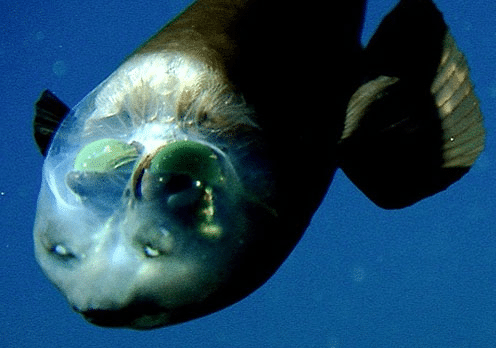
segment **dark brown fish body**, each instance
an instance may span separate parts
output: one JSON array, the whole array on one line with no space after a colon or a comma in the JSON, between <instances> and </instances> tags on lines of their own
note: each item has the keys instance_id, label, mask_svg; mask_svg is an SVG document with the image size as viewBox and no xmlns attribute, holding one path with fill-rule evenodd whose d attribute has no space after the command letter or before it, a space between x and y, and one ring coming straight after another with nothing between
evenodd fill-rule
<instances>
[{"instance_id":1,"label":"dark brown fish body","mask_svg":"<svg viewBox=\"0 0 496 348\"><path fill-rule=\"evenodd\" d=\"M159 327L205 315L236 302L263 284L275 271L297 243L324 196L338 166L372 201L385 208L401 208L446 188L468 171L483 148L484 134L481 117L464 58L457 49L440 13L430 1L405 0L385 19L365 50L359 45L365 1L347 1L333 5L333 10L304 9L259 1L232 1L198 0L126 59L121 66L70 111L51 92L45 92L38 102L34 137L46 158L34 234L37 259L47 276L64 294L72 306L94 324L105 326L121 326L139 329Z\"/></svg>"}]
</instances>

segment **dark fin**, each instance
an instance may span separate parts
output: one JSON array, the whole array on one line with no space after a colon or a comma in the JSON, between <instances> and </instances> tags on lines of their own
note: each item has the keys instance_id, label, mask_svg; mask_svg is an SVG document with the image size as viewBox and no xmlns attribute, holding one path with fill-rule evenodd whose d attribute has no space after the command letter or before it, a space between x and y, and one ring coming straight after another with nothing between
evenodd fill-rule
<instances>
[{"instance_id":1,"label":"dark fin","mask_svg":"<svg viewBox=\"0 0 496 348\"><path fill-rule=\"evenodd\" d=\"M35 115L33 123L35 140L42 155L46 156L53 134L58 128L62 121L71 109L67 106L49 90L44 90L35 105Z\"/></svg>"},{"instance_id":2,"label":"dark fin","mask_svg":"<svg viewBox=\"0 0 496 348\"><path fill-rule=\"evenodd\" d=\"M352 182L379 206L390 209L405 207L446 188L466 174L484 148L484 132L482 117L469 75L469 70L464 57L457 47L444 22L440 13L430 1L418 0L404 0L384 20L365 51L365 55L368 60L368 82L361 86L350 99L345 126L340 143L340 166Z\"/></svg>"}]
</instances>

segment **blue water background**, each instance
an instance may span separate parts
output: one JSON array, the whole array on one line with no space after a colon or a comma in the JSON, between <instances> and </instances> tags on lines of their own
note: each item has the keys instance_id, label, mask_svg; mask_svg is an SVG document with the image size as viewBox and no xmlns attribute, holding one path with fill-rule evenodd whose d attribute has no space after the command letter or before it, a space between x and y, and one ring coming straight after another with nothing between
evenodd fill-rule
<instances>
[{"instance_id":1,"label":"blue water background","mask_svg":"<svg viewBox=\"0 0 496 348\"><path fill-rule=\"evenodd\" d=\"M186 5L186 1L75 0L23 1L3 0L0 4L0 85L3 92L0 107L0 346L5 347L208 347L331 347L335 348L406 347L460 348L465 347L496 347L496 182L495 178L496 74L496 3L492 0L440 0L436 1L472 68L472 75L485 117L488 135L486 150L470 173L448 190L402 211L386 211L376 207L339 172L305 236L277 273L260 289L244 300L218 313L180 325L147 332L105 329L92 326L70 310L63 298L43 276L34 259L32 243L32 228L43 160L34 145L31 128L33 103L43 89L49 87L69 105L74 105L117 67L121 60ZM382 17L397 2L390 0L372 0L368 4L364 40L368 39ZM325 2L306 3L321 11ZM325 47L308 54L322 54Z\"/></svg>"}]
</instances>

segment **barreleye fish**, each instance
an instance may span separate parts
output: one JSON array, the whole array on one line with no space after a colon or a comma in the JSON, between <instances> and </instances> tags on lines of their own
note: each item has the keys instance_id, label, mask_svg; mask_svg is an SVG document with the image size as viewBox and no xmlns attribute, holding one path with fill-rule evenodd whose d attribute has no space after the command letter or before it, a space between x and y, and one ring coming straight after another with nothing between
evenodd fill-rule
<instances>
[{"instance_id":1,"label":"barreleye fish","mask_svg":"<svg viewBox=\"0 0 496 348\"><path fill-rule=\"evenodd\" d=\"M34 231L35 256L45 274L64 295L71 307L90 322L99 326L150 329L194 319L233 304L257 289L273 274L296 245L326 193L336 169L340 167L352 182L376 204L387 209L402 208L443 190L463 176L474 163L485 146L483 120L470 78L468 65L437 8L430 0L402 0L384 19L365 48L360 42L366 0L339 1L321 8L289 5L274 1L197 0L123 61L121 66L71 109L49 91L44 91L35 106L34 132L37 145L45 157Z\"/></svg>"}]
</instances>

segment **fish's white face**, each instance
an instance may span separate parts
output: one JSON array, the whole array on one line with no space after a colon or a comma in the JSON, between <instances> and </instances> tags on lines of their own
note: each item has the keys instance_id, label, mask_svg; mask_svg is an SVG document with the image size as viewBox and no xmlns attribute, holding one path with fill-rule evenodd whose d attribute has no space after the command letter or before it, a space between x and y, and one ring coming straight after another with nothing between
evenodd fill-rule
<instances>
[{"instance_id":1,"label":"fish's white face","mask_svg":"<svg viewBox=\"0 0 496 348\"><path fill-rule=\"evenodd\" d=\"M66 297L72 307L97 325L146 329L178 322L202 315L236 301L264 281L274 268L270 259L269 234L263 231L272 227L277 215L270 205L270 183L265 179L263 163L240 138L239 134L258 131L250 119L250 112L240 97L231 92L214 73L198 63L173 55L154 54L129 60L77 105L63 122L55 135L45 162L34 232L36 257L44 272ZM243 272L265 262L267 270Z\"/></svg>"}]
</instances>

